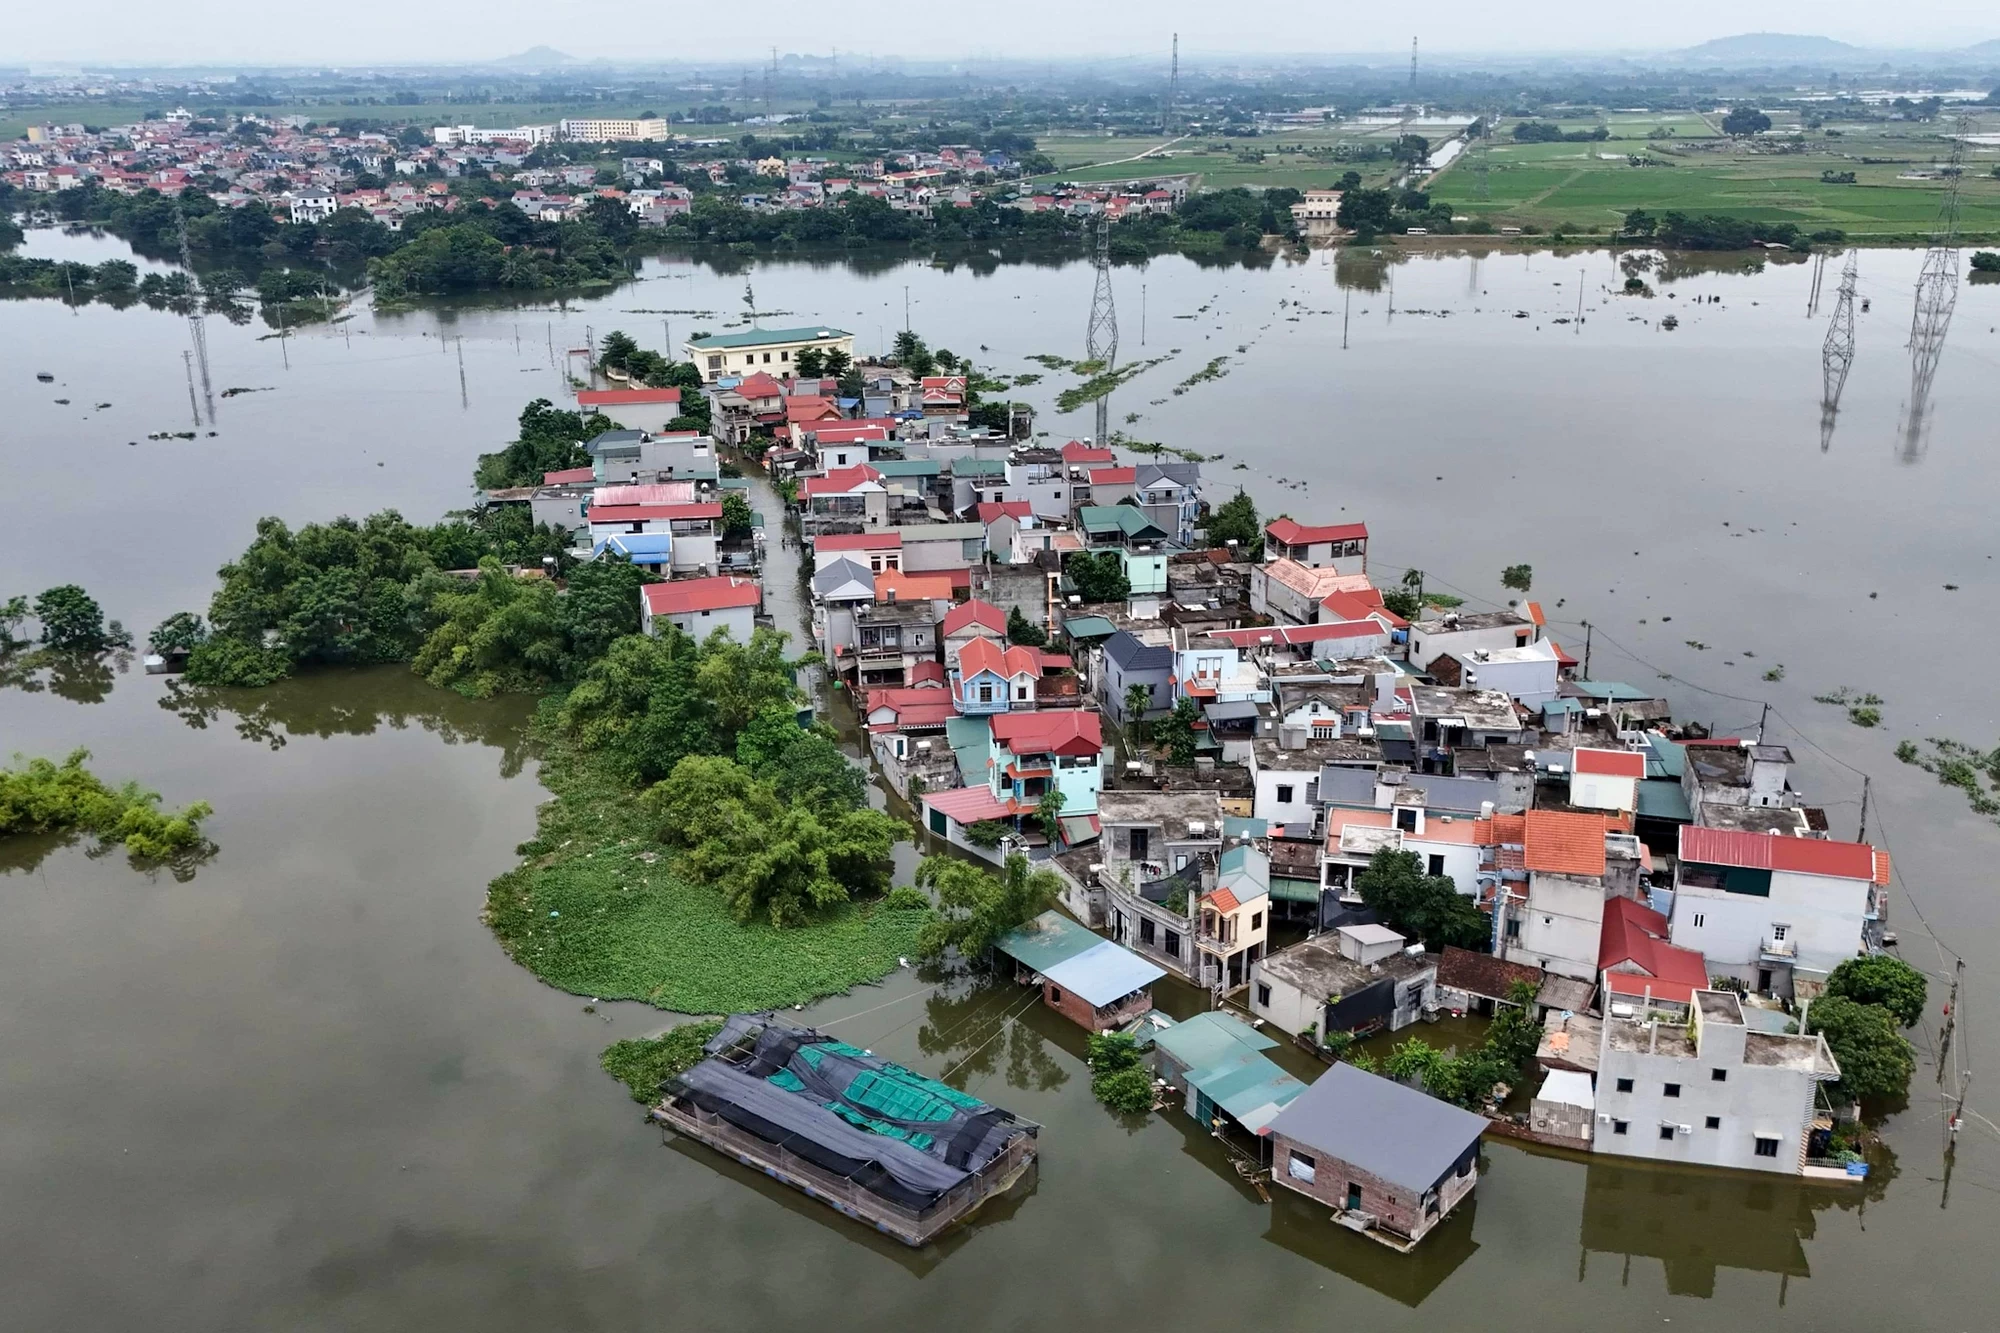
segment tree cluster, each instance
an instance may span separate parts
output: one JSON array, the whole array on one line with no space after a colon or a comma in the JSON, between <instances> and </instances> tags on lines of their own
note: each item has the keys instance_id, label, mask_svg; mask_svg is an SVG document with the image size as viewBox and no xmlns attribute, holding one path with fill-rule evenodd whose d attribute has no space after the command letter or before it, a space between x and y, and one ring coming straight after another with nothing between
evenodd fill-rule
<instances>
[{"instance_id":1,"label":"tree cluster","mask_svg":"<svg viewBox=\"0 0 2000 1333\"><path fill-rule=\"evenodd\" d=\"M1061 882L1052 870L1031 868L1026 856L1016 853L1007 857L998 875L965 860L941 854L927 856L919 865L914 882L935 896L936 914L926 925L917 943L920 955L929 959L940 959L950 952L975 963L984 961L997 939L1047 911L1060 896Z\"/></svg>"},{"instance_id":2,"label":"tree cluster","mask_svg":"<svg viewBox=\"0 0 2000 1333\"><path fill-rule=\"evenodd\" d=\"M1851 1099L1877 1099L1905 1094L1915 1067L1915 1049L1898 1028L1911 1027L1924 1015L1928 987L1923 975L1904 961L1884 954L1846 959L1829 974L1824 995L1806 1008L1804 1031L1823 1034L1842 1072L1836 1087Z\"/></svg>"},{"instance_id":3,"label":"tree cluster","mask_svg":"<svg viewBox=\"0 0 2000 1333\"><path fill-rule=\"evenodd\" d=\"M1136 1114L1150 1111L1154 1101L1153 1076L1143 1063L1133 1037L1127 1033L1094 1033L1089 1037L1088 1058L1092 1074L1091 1088L1094 1096L1109 1109L1125 1114Z\"/></svg>"},{"instance_id":4,"label":"tree cluster","mask_svg":"<svg viewBox=\"0 0 2000 1333\"><path fill-rule=\"evenodd\" d=\"M212 813L212 807L198 800L177 812L161 811L159 795L129 783L114 789L84 767L90 755L79 748L58 764L46 759L32 759L21 769L0 769L0 838L24 834L94 835L102 846L123 845L133 862L143 868L166 864L182 879L213 850L201 834L200 822Z\"/></svg>"},{"instance_id":5,"label":"tree cluster","mask_svg":"<svg viewBox=\"0 0 2000 1333\"><path fill-rule=\"evenodd\" d=\"M1235 558L1254 562L1262 558L1264 532L1254 500L1240 487L1236 495L1211 512L1204 528L1206 546L1222 550L1235 542Z\"/></svg>"},{"instance_id":6,"label":"tree cluster","mask_svg":"<svg viewBox=\"0 0 2000 1333\"><path fill-rule=\"evenodd\" d=\"M1130 595L1130 584L1118 552L1113 549L1096 552L1078 552L1070 557L1064 567L1066 575L1083 601L1093 603L1121 601Z\"/></svg>"},{"instance_id":7,"label":"tree cluster","mask_svg":"<svg viewBox=\"0 0 2000 1333\"><path fill-rule=\"evenodd\" d=\"M1470 898L1459 892L1449 876L1425 874L1417 854L1385 848L1374 853L1367 868L1356 876L1355 885L1367 907L1392 929L1430 945L1479 949L1491 937L1491 924Z\"/></svg>"}]
</instances>

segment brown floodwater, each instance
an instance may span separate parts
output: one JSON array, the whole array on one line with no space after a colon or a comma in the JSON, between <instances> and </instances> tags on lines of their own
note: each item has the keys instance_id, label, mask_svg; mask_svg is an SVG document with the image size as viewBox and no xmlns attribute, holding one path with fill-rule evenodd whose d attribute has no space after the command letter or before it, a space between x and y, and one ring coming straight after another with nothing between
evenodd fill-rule
<instances>
[{"instance_id":1,"label":"brown floodwater","mask_svg":"<svg viewBox=\"0 0 2000 1333\"><path fill-rule=\"evenodd\" d=\"M0 688L0 754L91 749L103 774L212 804L218 854L183 883L83 849L17 841L0 854L0 1265L11 1327L383 1329L840 1328L949 1319L968 1327L1447 1326L1529 1331L1642 1326L1968 1329L1990 1325L2000 1132L1970 1121L1947 1186L1926 1029L1919 1074L1866 1191L1575 1159L1493 1143L1473 1202L1407 1258L1339 1230L1293 1195L1266 1206L1178 1112L1121 1122L1090 1099L1081 1033L1008 987L901 974L815 1007L810 1018L1045 1124L1035 1184L937 1250L912 1254L697 1148L665 1144L595 1061L608 1040L659 1029L662 1015L555 993L506 960L478 919L487 879L511 865L539 798L521 699L474 703L429 689L400 668L329 674L223 698L111 667L40 689ZM1973 1063L1999 1053L1988 1013L2000 948L1990 881L2000 830L1891 753L1905 736L2000 741L1986 662L1997 657L1994 421L2000 421L2000 287L1966 286L1916 446L1907 441L1909 304L1918 255L1865 252L1857 357L1829 449L1820 446L1820 319L1806 319L1810 270L1795 263L1644 274L1660 295L1627 299L1617 259L1602 252L1206 267L1175 259L1117 272L1124 360L1172 355L1118 392L1112 415L1137 437L1224 456L1208 475L1245 484L1266 511L1367 518L1379 577L1415 564L1477 603L1505 600L1500 568L1522 562L1571 651L1593 621L1593 675L1655 687L1725 731L1768 724L1800 756L1803 785L1851 835L1862 769L1874 775L1870 821L1937 937L1968 958ZM297 521L392 506L421 521L468 500L471 456L498 444L527 397L560 392L548 352L619 327L651 344L735 319L745 275L656 260L641 281L566 309L437 308L275 339L210 318L214 386L259 389L220 401L213 439L147 441L188 425L185 322L162 312L0 304L11 368L0 375L0 595L77 580L139 633L175 608L199 608L261 514ZM759 305L853 328L868 351L901 325L906 283L913 326L998 374L1043 373L1020 392L1062 439L1089 419L1049 410L1066 377L1024 358L1078 353L1090 293L1087 267L934 268L771 262L751 271ZM1883 695L1883 726L1866 732L1811 696L1843 685ZM1935 974L1943 956L1903 895L1892 905L1905 956ZM29 248L101 259L121 245L35 233ZM772 578L781 616L797 615L789 577ZM1220 355L1222 377L1172 390Z\"/></svg>"}]
</instances>

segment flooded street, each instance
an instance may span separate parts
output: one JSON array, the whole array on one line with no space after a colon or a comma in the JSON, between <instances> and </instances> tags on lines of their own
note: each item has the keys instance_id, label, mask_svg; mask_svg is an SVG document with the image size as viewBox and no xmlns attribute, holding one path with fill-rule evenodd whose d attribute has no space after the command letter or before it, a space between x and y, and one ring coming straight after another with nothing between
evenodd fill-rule
<instances>
[{"instance_id":1,"label":"flooded street","mask_svg":"<svg viewBox=\"0 0 2000 1333\"><path fill-rule=\"evenodd\" d=\"M219 1329L817 1329L954 1319L968 1327L1455 1327L1515 1332L1655 1326L1965 1330L1990 1323L1992 1239L2000 1218L2000 1131L1969 1121L1946 1193L1929 1048L1887 1137L1896 1159L1862 1190L1538 1155L1493 1141L1475 1198L1408 1258L1341 1230L1289 1192L1267 1207L1179 1112L1123 1124L1090 1099L1081 1032L1010 987L941 987L908 971L812 1010L839 1034L1044 1123L1036 1185L935 1252L911 1253L696 1147L663 1145L596 1054L665 1020L632 1004L593 1015L508 962L479 920L487 879L512 865L542 794L522 742L529 701L466 702L395 668L317 676L197 709L133 666L99 702L0 688L0 754L92 750L100 774L213 805L218 856L186 882L22 840L0 853L0 1277L12 1297L0 1327ZM2000 742L2000 703L1976 664L2000 657L2000 527L1992 520L2000 471L2000 285L1965 286L1922 432L1909 441L1909 304L1919 253L1863 252L1856 359L1828 449L1820 441L1820 318L1806 319L1810 266L1643 276L1658 295L1626 298L1618 260L1600 252L1372 261L1322 252L1252 270L1166 259L1115 274L1124 361L1168 357L1117 392L1111 418L1135 438L1203 452L1211 499L1242 483L1266 512L1366 518L1378 582L1414 565L1476 606L1505 601L1500 569L1525 562L1562 645L1581 657L1589 619L1593 676L1657 689L1725 735L1767 722L1840 837L1854 834L1862 770L1873 775L1868 832L1891 847L1902 884L1890 907L1904 958L1939 975L1943 945L1967 956L1974 1068L2000 1059L2000 929L1991 878L2000 829L1892 752L1902 738ZM242 550L262 514L294 523L394 506L416 522L469 502L473 455L501 445L525 401L562 392L550 354L619 328L651 347L738 319L746 274L650 260L643 280L569 307L425 309L277 339L209 317L213 387L258 389L220 400L214 438L147 440L189 427L185 320L165 312L0 302L10 367L0 374L0 596L78 581L139 635L174 609L206 610L216 567ZM994 375L1043 374L1015 392L1057 441L1088 430L1090 412L1054 413L1069 377L1025 358L1081 354L1089 268L761 263L747 274L770 322L831 321L871 352L909 324ZM1844 685L1883 696L1883 726L1864 731L1812 697ZM128 253L118 242L32 233L26 251L96 261ZM773 609L797 616L791 580L773 576ZM1972 1096L2000 1121L2000 1090Z\"/></svg>"}]
</instances>

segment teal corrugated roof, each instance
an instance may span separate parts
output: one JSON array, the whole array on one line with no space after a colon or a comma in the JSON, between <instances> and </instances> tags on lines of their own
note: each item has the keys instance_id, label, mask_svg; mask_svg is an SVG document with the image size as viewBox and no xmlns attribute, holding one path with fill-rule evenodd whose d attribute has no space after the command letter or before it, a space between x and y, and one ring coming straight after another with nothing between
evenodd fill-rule
<instances>
[{"instance_id":1,"label":"teal corrugated roof","mask_svg":"<svg viewBox=\"0 0 2000 1333\"><path fill-rule=\"evenodd\" d=\"M1239 1051L1258 1051L1275 1047L1278 1043L1231 1016L1219 1011L1204 1011L1155 1036L1156 1044L1190 1069L1216 1065Z\"/></svg>"},{"instance_id":2,"label":"teal corrugated roof","mask_svg":"<svg viewBox=\"0 0 2000 1333\"><path fill-rule=\"evenodd\" d=\"M1165 533L1152 523L1141 509L1133 505L1092 506L1081 506L1077 512L1079 524L1088 532L1107 532L1115 530L1129 537L1150 533L1164 539Z\"/></svg>"},{"instance_id":3,"label":"teal corrugated roof","mask_svg":"<svg viewBox=\"0 0 2000 1333\"><path fill-rule=\"evenodd\" d=\"M1654 695L1624 683L1616 682L1576 680L1570 683L1580 696L1611 701L1638 701L1652 699Z\"/></svg>"},{"instance_id":4,"label":"teal corrugated roof","mask_svg":"<svg viewBox=\"0 0 2000 1333\"><path fill-rule=\"evenodd\" d=\"M1085 927L1051 908L1026 924L1006 933L995 942L996 948L1034 971L1044 973L1058 964L1079 956L1106 942Z\"/></svg>"},{"instance_id":5,"label":"teal corrugated roof","mask_svg":"<svg viewBox=\"0 0 2000 1333\"><path fill-rule=\"evenodd\" d=\"M1685 792L1679 780L1662 778L1655 779L1649 778L1637 783L1636 814L1641 817L1691 822L1693 817Z\"/></svg>"},{"instance_id":6,"label":"teal corrugated roof","mask_svg":"<svg viewBox=\"0 0 2000 1333\"><path fill-rule=\"evenodd\" d=\"M830 325L763 330L752 330L733 333L710 334L688 339L689 345L706 350L723 349L779 343L812 341L819 339L849 337L853 335Z\"/></svg>"},{"instance_id":7,"label":"teal corrugated roof","mask_svg":"<svg viewBox=\"0 0 2000 1333\"><path fill-rule=\"evenodd\" d=\"M1063 621L1062 627L1065 633L1073 639L1107 637L1117 632L1117 627L1106 617L1092 615L1069 618Z\"/></svg>"},{"instance_id":8,"label":"teal corrugated roof","mask_svg":"<svg viewBox=\"0 0 2000 1333\"><path fill-rule=\"evenodd\" d=\"M1298 879L1274 875L1270 885L1269 896L1274 900L1308 903L1319 903L1321 893L1319 882L1313 879Z\"/></svg>"},{"instance_id":9,"label":"teal corrugated roof","mask_svg":"<svg viewBox=\"0 0 2000 1333\"><path fill-rule=\"evenodd\" d=\"M960 781L968 785L978 785L989 781L986 763L991 755L991 729L986 719L954 717L946 719L946 738L960 770Z\"/></svg>"},{"instance_id":10,"label":"teal corrugated roof","mask_svg":"<svg viewBox=\"0 0 2000 1333\"><path fill-rule=\"evenodd\" d=\"M953 460L951 467L952 475L956 478L1005 476L1007 464L1005 460L999 459L963 458Z\"/></svg>"},{"instance_id":11,"label":"teal corrugated roof","mask_svg":"<svg viewBox=\"0 0 2000 1333\"><path fill-rule=\"evenodd\" d=\"M933 459L885 459L868 463L885 478L933 477L940 474L941 465Z\"/></svg>"},{"instance_id":12,"label":"teal corrugated roof","mask_svg":"<svg viewBox=\"0 0 2000 1333\"><path fill-rule=\"evenodd\" d=\"M1223 820L1223 837L1228 838L1261 838L1268 835L1268 820L1245 817L1225 816Z\"/></svg>"},{"instance_id":13,"label":"teal corrugated roof","mask_svg":"<svg viewBox=\"0 0 2000 1333\"><path fill-rule=\"evenodd\" d=\"M1654 733L1647 733L1646 740L1650 754L1648 769L1649 775L1679 780L1685 774L1685 746ZM1659 770L1657 774L1653 772L1655 768Z\"/></svg>"}]
</instances>

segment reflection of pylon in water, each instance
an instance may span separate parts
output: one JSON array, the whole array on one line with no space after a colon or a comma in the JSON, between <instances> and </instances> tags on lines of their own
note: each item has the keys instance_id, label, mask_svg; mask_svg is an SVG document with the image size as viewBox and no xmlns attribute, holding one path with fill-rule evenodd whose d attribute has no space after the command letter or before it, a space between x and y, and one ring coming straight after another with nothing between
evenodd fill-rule
<instances>
[{"instance_id":1,"label":"reflection of pylon in water","mask_svg":"<svg viewBox=\"0 0 2000 1333\"><path fill-rule=\"evenodd\" d=\"M1087 358L1099 367L1094 373L1108 375L1114 367L1118 341L1118 328L1111 284L1108 248L1110 236L1110 219L1100 217L1094 254L1095 286L1087 333ZM1109 396L1107 392L1097 399L1095 412L1096 424L1095 444L1101 448L1109 445Z\"/></svg>"},{"instance_id":2,"label":"reflection of pylon in water","mask_svg":"<svg viewBox=\"0 0 2000 1333\"><path fill-rule=\"evenodd\" d=\"M1944 171L1945 191L1930 247L1926 253L1916 290L1909 344L1912 358L1911 394L1902 434L1901 455L1904 461L1920 460L1927 446L1927 418L1935 372L1953 314L1959 282L1959 260L1956 238L1965 138L1972 128L1969 119L1962 116L1952 128L1952 147Z\"/></svg>"},{"instance_id":3,"label":"reflection of pylon in water","mask_svg":"<svg viewBox=\"0 0 2000 1333\"><path fill-rule=\"evenodd\" d=\"M188 321L194 358L199 370L204 401L210 425L215 423L215 409L204 321L205 293L192 263L184 213L179 217L178 238L181 263L189 281Z\"/></svg>"},{"instance_id":4,"label":"reflection of pylon in water","mask_svg":"<svg viewBox=\"0 0 2000 1333\"><path fill-rule=\"evenodd\" d=\"M1854 330L1854 306L1858 268L1858 251L1849 251L1837 290L1836 306L1823 343L1823 391L1821 405L1821 444L1823 453L1829 449L1842 393L1855 353Z\"/></svg>"}]
</instances>

